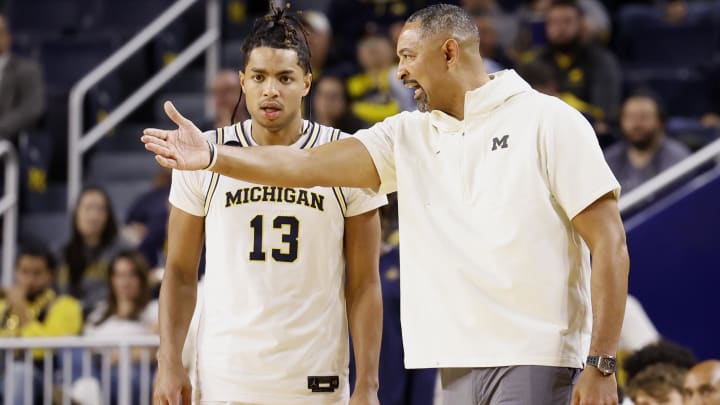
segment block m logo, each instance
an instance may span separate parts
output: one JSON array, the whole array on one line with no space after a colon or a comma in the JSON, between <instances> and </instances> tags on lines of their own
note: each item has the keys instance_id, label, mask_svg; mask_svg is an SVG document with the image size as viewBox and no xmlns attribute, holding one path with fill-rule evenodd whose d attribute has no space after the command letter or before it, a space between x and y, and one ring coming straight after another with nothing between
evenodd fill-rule
<instances>
[{"instance_id":1,"label":"block m logo","mask_svg":"<svg viewBox=\"0 0 720 405\"><path fill-rule=\"evenodd\" d=\"M509 135L505 135L500 138L494 137L493 140L492 151L494 151L498 149L498 147L502 149L508 148L508 143Z\"/></svg>"}]
</instances>

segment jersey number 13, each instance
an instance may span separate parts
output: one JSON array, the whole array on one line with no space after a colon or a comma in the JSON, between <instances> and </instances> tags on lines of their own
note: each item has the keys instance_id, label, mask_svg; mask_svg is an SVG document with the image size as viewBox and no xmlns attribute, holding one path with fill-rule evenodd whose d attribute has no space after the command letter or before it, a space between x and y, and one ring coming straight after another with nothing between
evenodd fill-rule
<instances>
[{"instance_id":1,"label":"jersey number 13","mask_svg":"<svg viewBox=\"0 0 720 405\"><path fill-rule=\"evenodd\" d=\"M289 216L276 216L272 222L274 229L279 229L283 231L281 242L287 245L280 249L271 249L271 257L278 262L293 262L297 260L298 250L299 222L297 218ZM250 222L250 227L252 228L254 237L253 250L248 254L251 261L266 261L266 253L263 249L263 225L264 219L263 215L256 215Z\"/></svg>"}]
</instances>

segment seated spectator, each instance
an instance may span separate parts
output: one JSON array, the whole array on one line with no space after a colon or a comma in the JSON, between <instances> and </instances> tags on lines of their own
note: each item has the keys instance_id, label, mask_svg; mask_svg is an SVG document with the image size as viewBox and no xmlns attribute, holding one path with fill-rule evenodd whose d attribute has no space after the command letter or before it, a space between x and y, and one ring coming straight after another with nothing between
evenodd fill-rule
<instances>
[{"instance_id":1,"label":"seated spectator","mask_svg":"<svg viewBox=\"0 0 720 405\"><path fill-rule=\"evenodd\" d=\"M646 368L658 364L669 364L686 371L693 367L698 362L691 351L687 348L666 340L662 340L655 343L650 344L635 352L626 358L622 363L622 367L626 374L626 378L627 384L630 384L635 377Z\"/></svg>"},{"instance_id":2,"label":"seated spectator","mask_svg":"<svg viewBox=\"0 0 720 405\"><path fill-rule=\"evenodd\" d=\"M148 278L149 265L138 252L126 251L117 255L109 265L109 274L107 280L109 294L106 301L99 303L93 312L89 315L83 332L85 336L103 336L117 338L132 336L143 336L156 335L158 328L158 302L150 299L150 290ZM131 351L131 386L132 392L131 403L140 403L140 363L143 349ZM119 352L115 349L110 356L111 371L110 378L112 404L117 397ZM95 367L92 373L95 378L100 378L100 367ZM79 369L76 358L75 370Z\"/></svg>"},{"instance_id":3,"label":"seated spectator","mask_svg":"<svg viewBox=\"0 0 720 405\"><path fill-rule=\"evenodd\" d=\"M555 69L560 92L569 92L584 102L599 108L603 115L596 120L595 125L596 132L603 134L610 132L609 124L614 123L617 117L621 88L621 76L619 66L614 56L608 51L593 43L584 43L582 39L582 10L574 0L554 0L547 13L546 30L548 44L535 55L534 59L539 59L551 65Z\"/></svg>"},{"instance_id":4,"label":"seated spectator","mask_svg":"<svg viewBox=\"0 0 720 405\"><path fill-rule=\"evenodd\" d=\"M82 313L80 304L72 297L57 294L52 287L56 269L55 259L46 248L38 246L28 246L19 254L16 264L14 284L1 291L0 304L0 337L45 337L74 335L80 333L82 326ZM13 367L13 398L5 398L6 403L24 404L23 390L25 380L33 377L34 399L42 398L43 350L34 350L33 355L35 362L33 376L26 375L22 356L15 359L20 363ZM4 389L5 384L0 381L0 392Z\"/></svg>"},{"instance_id":5,"label":"seated spectator","mask_svg":"<svg viewBox=\"0 0 720 405\"><path fill-rule=\"evenodd\" d=\"M460 6L470 14L475 19L477 24L479 18L483 18L486 24L492 27L494 36L499 39L499 47L507 49L512 47L517 35L518 25L518 20L516 16L510 13L506 13L499 4L497 0L460 0ZM483 57L487 56L493 58L488 54L482 52L482 42L481 43L481 54ZM481 38L481 42L483 35L483 30L480 28ZM494 58L498 63L503 64L503 62ZM510 67L508 64L504 66Z\"/></svg>"},{"instance_id":6,"label":"seated spectator","mask_svg":"<svg viewBox=\"0 0 720 405\"><path fill-rule=\"evenodd\" d=\"M132 242L143 255L152 268L164 263L167 221L169 213L168 204L171 176L171 171L164 169L156 174L153 180L152 188L138 197L130 207L126 220L126 227L123 231L123 237Z\"/></svg>"},{"instance_id":7,"label":"seated spectator","mask_svg":"<svg viewBox=\"0 0 720 405\"><path fill-rule=\"evenodd\" d=\"M215 117L212 123L212 127L202 129L209 129L220 128L231 125L231 119L241 93L241 86L238 72L230 69L218 72L212 82L209 90L212 96L215 113ZM235 122L239 122L243 121L249 117L245 106L244 96L235 113Z\"/></svg>"},{"instance_id":8,"label":"seated spectator","mask_svg":"<svg viewBox=\"0 0 720 405\"><path fill-rule=\"evenodd\" d=\"M38 64L33 61L16 56L11 53L11 39L9 23L5 16L0 13L0 139L15 141L20 132L33 128L45 110L45 86L41 69Z\"/></svg>"},{"instance_id":9,"label":"seated spectator","mask_svg":"<svg viewBox=\"0 0 720 405\"><path fill-rule=\"evenodd\" d=\"M513 61L508 57L503 46L498 41L498 36L494 21L489 17L481 15L475 15L473 18L478 28L479 33L480 51L485 67L486 73L493 73L500 70L512 68L514 65Z\"/></svg>"},{"instance_id":10,"label":"seated spectator","mask_svg":"<svg viewBox=\"0 0 720 405\"><path fill-rule=\"evenodd\" d=\"M352 102L352 111L361 119L372 124L405 110L414 110L415 107L411 91L403 86L401 81L396 80L396 68L394 52L389 38L383 35L375 34L366 37L359 42L357 49L359 62L363 69L363 72L350 77L347 82L347 89Z\"/></svg>"},{"instance_id":11,"label":"seated spectator","mask_svg":"<svg viewBox=\"0 0 720 405\"><path fill-rule=\"evenodd\" d=\"M332 31L330 23L326 15L320 11L305 11L299 16L304 27L307 31L307 38L310 51L310 59L312 71L315 78L320 78L325 72L326 64L330 55L330 45L332 41Z\"/></svg>"},{"instance_id":12,"label":"seated spectator","mask_svg":"<svg viewBox=\"0 0 720 405\"><path fill-rule=\"evenodd\" d=\"M98 304L88 317L84 330L84 336L132 336L157 334L158 312L158 306L157 301L151 300L148 279L149 266L144 258L138 252L130 251L125 251L118 254L109 265L109 272L106 283L109 293L106 300Z\"/></svg>"},{"instance_id":13,"label":"seated spectator","mask_svg":"<svg viewBox=\"0 0 720 405\"><path fill-rule=\"evenodd\" d=\"M313 86L315 89L313 93L312 100L313 109L312 114L314 120L323 125L341 129L343 131L351 134L361 129L369 127L369 124L363 121L354 114L350 109L350 100L347 92L341 79L333 76L323 76Z\"/></svg>"},{"instance_id":14,"label":"seated spectator","mask_svg":"<svg viewBox=\"0 0 720 405\"><path fill-rule=\"evenodd\" d=\"M112 205L107 194L103 189L96 187L88 187L79 195L73 216L72 228L70 240L63 250L64 256L64 264L61 269L58 282L61 291L68 293L81 300L85 314L107 297L106 278L108 261L127 244L119 235L113 212Z\"/></svg>"},{"instance_id":15,"label":"seated spectator","mask_svg":"<svg viewBox=\"0 0 720 405\"><path fill-rule=\"evenodd\" d=\"M685 405L720 405L720 360L713 359L701 362L688 371L683 384Z\"/></svg>"},{"instance_id":16,"label":"seated spectator","mask_svg":"<svg viewBox=\"0 0 720 405\"><path fill-rule=\"evenodd\" d=\"M626 392L635 405L683 405L683 380L688 370L668 364L659 363L646 368L639 373L626 388Z\"/></svg>"},{"instance_id":17,"label":"seated spectator","mask_svg":"<svg viewBox=\"0 0 720 405\"><path fill-rule=\"evenodd\" d=\"M622 141L618 142L605 150L605 157L611 169L620 182L624 192L631 190L690 155L689 149L679 142L666 136L664 129L664 115L659 105L652 97L644 95L636 95L627 99L622 107L621 120Z\"/></svg>"}]
</instances>

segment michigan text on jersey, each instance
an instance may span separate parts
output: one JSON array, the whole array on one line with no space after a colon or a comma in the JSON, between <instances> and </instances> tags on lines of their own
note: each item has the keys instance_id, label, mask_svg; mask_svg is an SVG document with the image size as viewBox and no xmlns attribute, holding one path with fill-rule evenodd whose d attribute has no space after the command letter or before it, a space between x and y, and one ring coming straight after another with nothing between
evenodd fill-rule
<instances>
[{"instance_id":1,"label":"michigan text on jersey","mask_svg":"<svg viewBox=\"0 0 720 405\"><path fill-rule=\"evenodd\" d=\"M324 202L325 196L305 189L300 189L270 186L253 186L226 192L226 208L251 202L269 202L297 204L324 211Z\"/></svg>"}]
</instances>

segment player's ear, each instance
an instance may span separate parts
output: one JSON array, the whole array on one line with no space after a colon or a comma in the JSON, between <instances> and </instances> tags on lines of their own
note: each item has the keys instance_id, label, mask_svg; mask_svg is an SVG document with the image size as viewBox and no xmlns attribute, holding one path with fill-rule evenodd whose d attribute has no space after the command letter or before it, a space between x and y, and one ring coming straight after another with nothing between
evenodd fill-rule
<instances>
[{"instance_id":1,"label":"player's ear","mask_svg":"<svg viewBox=\"0 0 720 405\"><path fill-rule=\"evenodd\" d=\"M304 77L303 79L304 83L304 89L303 96L307 96L310 90L310 89L312 82L312 73L308 72Z\"/></svg>"},{"instance_id":2,"label":"player's ear","mask_svg":"<svg viewBox=\"0 0 720 405\"><path fill-rule=\"evenodd\" d=\"M243 92L245 92L245 87L244 83L245 75L243 71L239 71L239 76L241 87Z\"/></svg>"}]
</instances>

